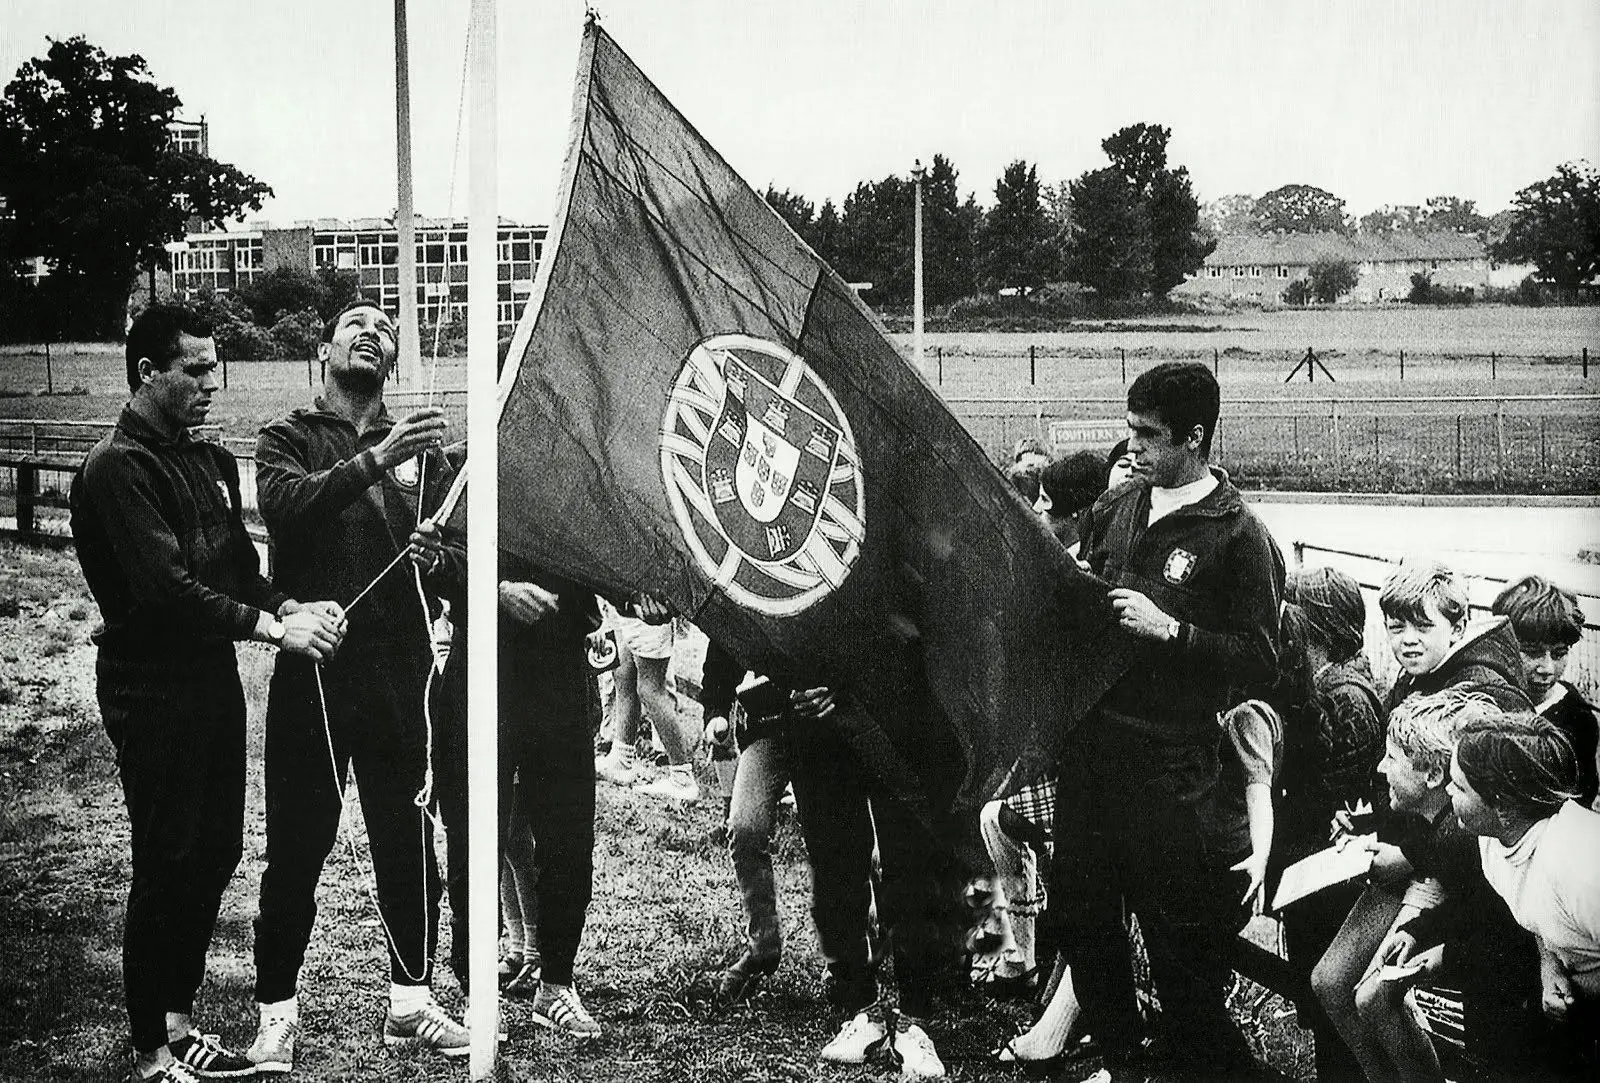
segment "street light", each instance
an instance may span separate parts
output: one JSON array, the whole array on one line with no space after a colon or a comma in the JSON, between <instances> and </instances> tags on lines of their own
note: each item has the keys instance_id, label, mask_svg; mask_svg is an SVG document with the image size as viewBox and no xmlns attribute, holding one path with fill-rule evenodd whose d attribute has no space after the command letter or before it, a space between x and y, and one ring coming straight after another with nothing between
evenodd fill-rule
<instances>
[{"instance_id":1,"label":"street light","mask_svg":"<svg viewBox=\"0 0 1600 1083\"><path fill-rule=\"evenodd\" d=\"M914 183L914 262L913 347L914 363L920 374L924 367L923 322L924 299L923 288L923 253L922 192L926 172L917 158L911 173Z\"/></svg>"}]
</instances>

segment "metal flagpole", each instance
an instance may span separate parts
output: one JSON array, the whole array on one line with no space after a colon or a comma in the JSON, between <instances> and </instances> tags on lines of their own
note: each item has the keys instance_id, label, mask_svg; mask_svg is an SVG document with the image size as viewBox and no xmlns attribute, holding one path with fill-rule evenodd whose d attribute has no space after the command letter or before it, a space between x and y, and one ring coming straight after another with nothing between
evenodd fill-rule
<instances>
[{"instance_id":1,"label":"metal flagpole","mask_svg":"<svg viewBox=\"0 0 1600 1083\"><path fill-rule=\"evenodd\" d=\"M420 349L416 294L417 290L415 248L408 47L406 0L395 0L396 132L398 187L396 218L398 233L398 315L400 330L398 374L410 373L414 381L420 373Z\"/></svg>"},{"instance_id":2,"label":"metal flagpole","mask_svg":"<svg viewBox=\"0 0 1600 1083\"><path fill-rule=\"evenodd\" d=\"M495 411L498 289L497 264L496 0L471 0L470 46L468 234L468 613L468 709L470 986L473 991L467 1020L471 1032L470 1079L488 1080L494 1071L499 1025L497 966L498 913L497 704L497 629L498 447Z\"/></svg>"},{"instance_id":3,"label":"metal flagpole","mask_svg":"<svg viewBox=\"0 0 1600 1083\"><path fill-rule=\"evenodd\" d=\"M913 344L914 363L918 372L924 374L924 317L922 200L925 171L918 158L912 171L914 182L914 289Z\"/></svg>"}]
</instances>

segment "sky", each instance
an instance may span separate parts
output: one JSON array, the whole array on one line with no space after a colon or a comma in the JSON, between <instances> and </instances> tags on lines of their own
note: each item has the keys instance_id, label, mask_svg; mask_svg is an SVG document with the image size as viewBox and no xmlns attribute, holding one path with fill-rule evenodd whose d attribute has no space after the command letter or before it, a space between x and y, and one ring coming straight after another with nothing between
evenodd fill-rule
<instances>
[{"instance_id":1,"label":"sky","mask_svg":"<svg viewBox=\"0 0 1600 1083\"><path fill-rule=\"evenodd\" d=\"M1099 142L1124 125L1143 121L1170 127L1169 161L1188 168L1201 201L1301 182L1331 190L1353 214L1451 193L1493 212L1566 160L1600 161L1600 6L1588 0L1397 0L1303 4L1270 0L590 0L607 30L748 182L839 202L861 181L908 175L914 161L942 153L959 169L959 189L990 205L997 177L1016 158L1032 163L1047 186L1106 164ZM0 0L0 71L7 77L54 38L81 34L110 53L143 55L157 81L180 92L185 116L209 119L212 155L252 173L276 191L259 216L279 223L311 217L388 216L395 206L393 0ZM525 223L548 223L564 153L585 0L499 0L500 213ZM409 0L416 210L429 216L466 213L465 133L455 169L468 0Z\"/></svg>"}]
</instances>

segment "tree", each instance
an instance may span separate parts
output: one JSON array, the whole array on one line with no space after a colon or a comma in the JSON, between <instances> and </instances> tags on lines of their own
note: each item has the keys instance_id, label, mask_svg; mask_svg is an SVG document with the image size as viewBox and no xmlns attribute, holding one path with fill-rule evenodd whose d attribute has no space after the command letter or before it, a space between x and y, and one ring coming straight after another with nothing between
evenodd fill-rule
<instances>
[{"instance_id":1,"label":"tree","mask_svg":"<svg viewBox=\"0 0 1600 1083\"><path fill-rule=\"evenodd\" d=\"M1126 177L1112 167L1086 173L1071 184L1073 219L1069 241L1064 256L1067 276L1095 290L1100 297L1114 300L1140 295L1150 280L1152 263L1147 209Z\"/></svg>"},{"instance_id":2,"label":"tree","mask_svg":"<svg viewBox=\"0 0 1600 1083\"><path fill-rule=\"evenodd\" d=\"M51 263L54 285L74 298L71 317L79 331L104 335L120 335L129 285L140 266L165 265L164 244L181 238L191 217L214 227L248 209L258 210L272 189L232 166L174 149L167 128L182 103L175 91L155 84L141 56L110 56L80 36L61 41L51 40L45 55L22 64L0 100L0 194L13 218L0 260L40 255Z\"/></svg>"},{"instance_id":3,"label":"tree","mask_svg":"<svg viewBox=\"0 0 1600 1083\"><path fill-rule=\"evenodd\" d=\"M1400 205L1396 206L1384 205L1361 217L1358 224L1359 233L1371 236L1379 236L1400 232L1417 233L1424 218L1423 209L1415 205Z\"/></svg>"},{"instance_id":4,"label":"tree","mask_svg":"<svg viewBox=\"0 0 1600 1083\"><path fill-rule=\"evenodd\" d=\"M914 198L914 181L892 175L878 182L863 182L845 199L839 221L836 270L849 281L872 281L874 304L906 304L912 299ZM944 304L973 292L975 280L975 234L981 213L970 195L965 203L959 202L956 170L947 158L935 154L924 182L924 216L925 294L928 304Z\"/></svg>"},{"instance_id":5,"label":"tree","mask_svg":"<svg viewBox=\"0 0 1600 1083\"><path fill-rule=\"evenodd\" d=\"M1554 175L1518 191L1512 207L1513 216L1503 238L1491 245L1491 257L1503 263L1533 263L1543 278L1563 288L1575 291L1579 285L1592 281L1600 272L1600 175L1590 163L1581 160L1560 165Z\"/></svg>"},{"instance_id":6,"label":"tree","mask_svg":"<svg viewBox=\"0 0 1600 1083\"><path fill-rule=\"evenodd\" d=\"M1350 230L1344 214L1344 201L1323 189L1303 184L1290 184L1266 193L1255 203L1254 212L1264 232L1303 233L1328 232L1345 233Z\"/></svg>"},{"instance_id":7,"label":"tree","mask_svg":"<svg viewBox=\"0 0 1600 1083\"><path fill-rule=\"evenodd\" d=\"M1198 269L1217 242L1200 234L1199 208L1186 167L1168 169L1166 149L1171 129L1142 123L1123 128L1101 143L1112 165L1107 169L1086 173L1071 185L1072 222L1064 256L1070 276L1108 298L1123 298L1148 292L1160 298Z\"/></svg>"},{"instance_id":8,"label":"tree","mask_svg":"<svg viewBox=\"0 0 1600 1083\"><path fill-rule=\"evenodd\" d=\"M1205 204L1201 212L1202 226L1214 236L1259 232L1260 227L1255 215L1256 196L1245 194L1229 194Z\"/></svg>"},{"instance_id":9,"label":"tree","mask_svg":"<svg viewBox=\"0 0 1600 1083\"><path fill-rule=\"evenodd\" d=\"M1428 231L1453 232L1483 236L1490 224L1490 220L1477 212L1475 201L1462 199L1454 196L1440 195L1428 199L1423 215L1423 228Z\"/></svg>"},{"instance_id":10,"label":"tree","mask_svg":"<svg viewBox=\"0 0 1600 1083\"><path fill-rule=\"evenodd\" d=\"M1005 287L1019 287L1027 293L1043 285L1049 277L1055 261L1051 240L1052 228L1042 202L1036 168L1019 159L1007 166L996 185L996 204L983 217L977 240L979 275L983 288L995 291Z\"/></svg>"},{"instance_id":11,"label":"tree","mask_svg":"<svg viewBox=\"0 0 1600 1083\"><path fill-rule=\"evenodd\" d=\"M1308 280L1310 291L1317 301L1324 303L1333 303L1356 286L1360 280L1356 267L1350 262L1324 258L1313 263L1309 269Z\"/></svg>"}]
</instances>

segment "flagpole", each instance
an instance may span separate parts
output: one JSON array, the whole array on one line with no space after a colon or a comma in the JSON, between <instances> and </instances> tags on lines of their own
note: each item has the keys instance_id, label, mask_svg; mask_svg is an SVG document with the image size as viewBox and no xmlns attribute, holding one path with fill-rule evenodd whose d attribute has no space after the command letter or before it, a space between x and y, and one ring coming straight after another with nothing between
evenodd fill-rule
<instances>
[{"instance_id":1,"label":"flagpole","mask_svg":"<svg viewBox=\"0 0 1600 1083\"><path fill-rule=\"evenodd\" d=\"M498 443L495 410L498 287L497 266L496 0L472 0L470 32L468 275L468 588L468 692L469 864L470 1005L468 1023L471 1032L470 1079L488 1080L494 1072L499 1024L497 965L498 929L497 688Z\"/></svg>"},{"instance_id":2,"label":"flagpole","mask_svg":"<svg viewBox=\"0 0 1600 1083\"><path fill-rule=\"evenodd\" d=\"M912 175L914 182L914 261L913 346L914 364L918 372L924 374L924 322L923 247L923 211L922 206L925 171L918 158L914 164Z\"/></svg>"},{"instance_id":3,"label":"flagpole","mask_svg":"<svg viewBox=\"0 0 1600 1083\"><path fill-rule=\"evenodd\" d=\"M420 372L420 347L416 297L417 293L413 192L412 133L410 111L408 41L406 12L407 0L394 0L396 91L396 133L398 190L395 216L398 233L398 312L400 334L397 376L410 372L414 381Z\"/></svg>"}]
</instances>

